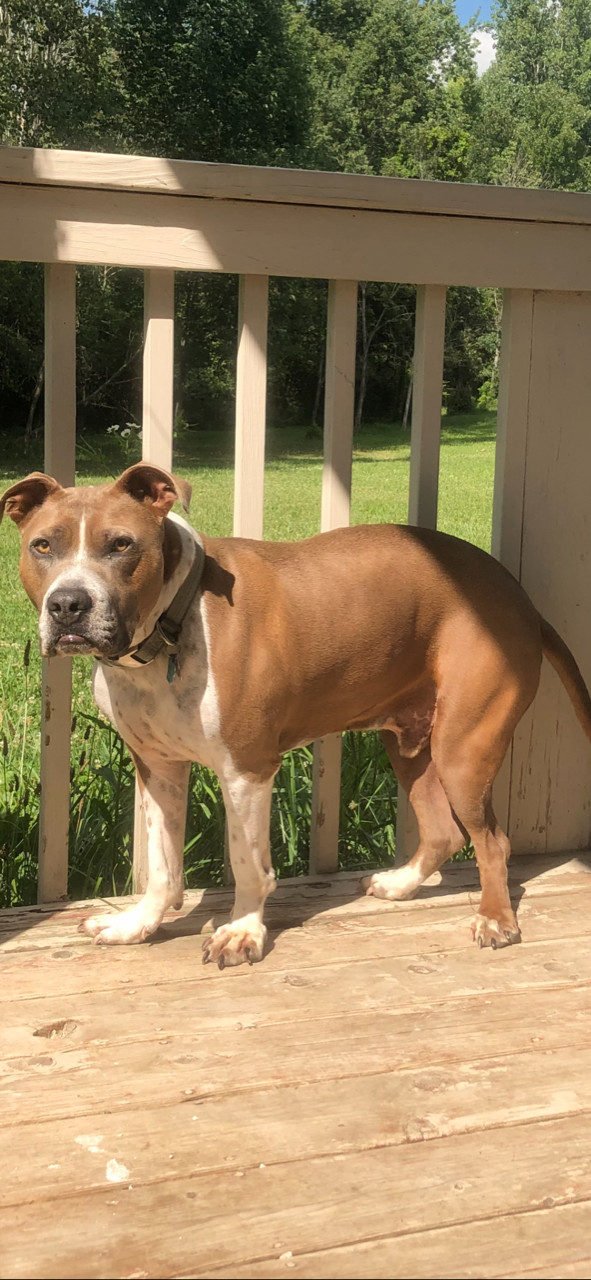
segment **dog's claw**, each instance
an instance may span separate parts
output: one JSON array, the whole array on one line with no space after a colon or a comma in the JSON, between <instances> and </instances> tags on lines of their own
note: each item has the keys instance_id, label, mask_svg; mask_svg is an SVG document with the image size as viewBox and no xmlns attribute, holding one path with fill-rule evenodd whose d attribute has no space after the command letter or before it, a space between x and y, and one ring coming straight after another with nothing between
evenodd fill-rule
<instances>
[{"instance_id":1,"label":"dog's claw","mask_svg":"<svg viewBox=\"0 0 591 1280\"><path fill-rule=\"evenodd\" d=\"M211 957L208 949L204 947L202 955L202 964L205 965L209 963L211 959Z\"/></svg>"},{"instance_id":2,"label":"dog's claw","mask_svg":"<svg viewBox=\"0 0 591 1280\"><path fill-rule=\"evenodd\" d=\"M254 958L252 956L250 947L245 947L245 955L248 963L251 967L255 962Z\"/></svg>"},{"instance_id":3,"label":"dog's claw","mask_svg":"<svg viewBox=\"0 0 591 1280\"><path fill-rule=\"evenodd\" d=\"M223 954L221 954L218 959L218 969L222 971L225 967L225 959Z\"/></svg>"},{"instance_id":4,"label":"dog's claw","mask_svg":"<svg viewBox=\"0 0 591 1280\"><path fill-rule=\"evenodd\" d=\"M484 945L484 943L483 939L480 935L477 940L477 944L479 949L483 949Z\"/></svg>"}]
</instances>

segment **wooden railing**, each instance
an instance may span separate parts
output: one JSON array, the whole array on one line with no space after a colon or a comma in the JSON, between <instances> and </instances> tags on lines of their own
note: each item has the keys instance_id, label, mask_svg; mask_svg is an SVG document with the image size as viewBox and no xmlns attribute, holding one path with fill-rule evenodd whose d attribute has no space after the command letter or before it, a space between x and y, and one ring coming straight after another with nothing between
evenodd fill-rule
<instances>
[{"instance_id":1,"label":"wooden railing","mask_svg":"<svg viewBox=\"0 0 591 1280\"><path fill-rule=\"evenodd\" d=\"M262 537L263 513L268 277L284 275L329 279L321 529L343 526L349 522L358 279L409 283L417 286L409 521L436 527L446 286L501 286L504 296L492 550L524 583L537 605L564 634L591 679L591 503L588 498L591 463L591 196L89 154L0 148L0 257L46 263L45 467L64 484L73 484L75 460L75 269L80 263L143 267L145 274L143 456L168 468L172 466L174 270L228 271L240 275L237 377L234 533ZM546 674L534 708L521 722L497 788L496 807L516 850L587 848L591 823L591 753L554 678ZM71 676L68 662L44 661L39 899L55 901L66 894ZM333 735L315 744L310 869L325 873L336 870L341 739ZM407 806L400 800L396 850L408 852L413 834ZM134 870L138 887L145 879L142 818L137 808Z\"/></svg>"}]
</instances>

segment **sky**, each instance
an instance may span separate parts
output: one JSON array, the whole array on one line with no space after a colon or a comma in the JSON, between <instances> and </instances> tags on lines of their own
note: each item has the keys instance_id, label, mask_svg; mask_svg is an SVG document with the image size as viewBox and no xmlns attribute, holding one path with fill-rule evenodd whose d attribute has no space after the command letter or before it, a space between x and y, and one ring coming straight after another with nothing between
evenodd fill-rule
<instances>
[{"instance_id":1,"label":"sky","mask_svg":"<svg viewBox=\"0 0 591 1280\"><path fill-rule=\"evenodd\" d=\"M456 10L461 21L465 23L478 12L480 21L489 21L492 0L481 0L480 4L475 0L455 0ZM480 76L490 65L494 57L494 45L490 33L483 31L476 31L476 37L479 43L476 52L476 64Z\"/></svg>"},{"instance_id":2,"label":"sky","mask_svg":"<svg viewBox=\"0 0 591 1280\"><path fill-rule=\"evenodd\" d=\"M479 5L478 0L456 0L456 9L460 20L464 23L476 14L478 10L481 21L486 21L490 18L491 4L491 0L483 0Z\"/></svg>"}]
</instances>

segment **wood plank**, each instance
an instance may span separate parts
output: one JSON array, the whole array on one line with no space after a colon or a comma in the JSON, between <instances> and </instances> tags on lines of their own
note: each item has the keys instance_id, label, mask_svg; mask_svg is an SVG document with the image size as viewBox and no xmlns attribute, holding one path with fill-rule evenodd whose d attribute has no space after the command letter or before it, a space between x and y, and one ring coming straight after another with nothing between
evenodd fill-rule
<instances>
[{"instance_id":1,"label":"wood plank","mask_svg":"<svg viewBox=\"0 0 591 1280\"><path fill-rule=\"evenodd\" d=\"M355 377L358 285L356 281L329 281L328 300L325 377L324 430L324 452L321 511L321 531L348 526L350 518L355 390ZM342 746L342 734L326 736L314 744L310 846L310 874L331 873L337 870Z\"/></svg>"},{"instance_id":2,"label":"wood plank","mask_svg":"<svg viewBox=\"0 0 591 1280\"><path fill-rule=\"evenodd\" d=\"M537 293L534 300L527 451L523 514L521 581L537 608L555 626L574 653L587 684L591 685L591 657L588 630L588 589L591 560L591 514L585 473L591 466L591 436L587 411L591 394L591 366L588 355L591 338L591 296ZM516 729L513 745L509 835L515 850L545 851L564 846L588 848L591 823L591 796L588 783L591 770L591 751L566 694L548 663L544 663L537 698Z\"/></svg>"},{"instance_id":3,"label":"wood plank","mask_svg":"<svg viewBox=\"0 0 591 1280\"><path fill-rule=\"evenodd\" d=\"M561 1280L588 1280L591 1275L591 1254L586 1252L586 1256L582 1257L570 1262L560 1264L559 1271ZM534 1280L556 1280L557 1269L544 1266L515 1271L513 1269L510 1274L511 1280ZM578 1241L578 1247L585 1249L584 1242ZM508 1275L505 1280L510 1280Z\"/></svg>"},{"instance_id":4,"label":"wood plank","mask_svg":"<svg viewBox=\"0 0 591 1280\"><path fill-rule=\"evenodd\" d=\"M143 364L142 449L142 458L171 472L173 464L173 430L175 275L173 271L163 270L145 271L144 286L144 341ZM133 882L135 892L145 892L148 879L147 831L141 793L136 779L134 807Z\"/></svg>"},{"instance_id":5,"label":"wood plank","mask_svg":"<svg viewBox=\"0 0 591 1280\"><path fill-rule=\"evenodd\" d=\"M382 1022L389 1038L386 1062L377 1054L383 1071L415 1061L414 1035L420 1060L456 1061L466 1055L461 1029L467 1022L472 1055L487 1058L495 1042L501 1053L510 1054L514 1003L534 1045L542 1044L544 1032L527 1021L526 994L539 1013L545 999L573 1009L574 1027L558 1030L558 1043L585 1044L585 1020L573 991L589 994L590 977L578 976L577 957L583 948L573 949L573 958L559 959L565 946L533 944L520 970L503 973L503 966L462 964L461 957L415 957L412 962L367 962L223 980L217 975L195 987L186 981L179 990L172 984L112 991L107 1004L103 993L27 1000L20 1011L15 1003L6 1003L3 1011L0 1125L8 1126L53 1115L64 1118L107 1108L115 1112L130 1106L158 1105L164 1089L194 1087L203 1095L253 1088L254 1075L235 1067L234 1056L274 1028L274 1055L265 1066L265 1049L252 1049L263 1079L275 1085L297 1067L299 1079L317 1079L316 1057L327 1075L345 1075L352 1050L345 1040L342 1059L330 1059L330 1043L322 1050L316 1046L344 1035L353 1009L361 1044L370 1035L370 1054L357 1050L364 1063L358 1074L377 1074L374 1028ZM217 1043L227 1032L233 1044L226 1055L217 1053ZM498 1016L502 1025L500 1045L492 1029ZM287 1059L277 1052L283 1035ZM436 1032L441 1018L446 1034ZM298 1042L305 1048L290 1050Z\"/></svg>"},{"instance_id":6,"label":"wood plank","mask_svg":"<svg viewBox=\"0 0 591 1280\"><path fill-rule=\"evenodd\" d=\"M39 825L38 901L45 902L65 897L67 893L70 792L70 736L72 673L71 663L61 658L43 658L42 665L41 789ZM45 471L67 488L75 483L76 428L76 267L51 264L45 266Z\"/></svg>"},{"instance_id":7,"label":"wood plank","mask_svg":"<svg viewBox=\"0 0 591 1280\"><path fill-rule=\"evenodd\" d=\"M33 200L27 187L4 184L0 209L0 237L6 259L114 265L337 279L363 279L415 284L461 285L527 289L583 291L591 289L591 226L476 218L433 217L417 214L241 201L194 200L189 197L46 187L38 189Z\"/></svg>"},{"instance_id":8,"label":"wood plank","mask_svg":"<svg viewBox=\"0 0 591 1280\"><path fill-rule=\"evenodd\" d=\"M533 323L533 295L531 291L507 290L503 302L499 373L499 402L498 407L491 552L519 581L521 569L523 511L531 373Z\"/></svg>"},{"instance_id":9,"label":"wood plank","mask_svg":"<svg viewBox=\"0 0 591 1280\"><path fill-rule=\"evenodd\" d=\"M235 473L233 536L259 539L263 537L265 447L267 375L268 281L266 276L244 275L240 277L236 394Z\"/></svg>"},{"instance_id":10,"label":"wood plank","mask_svg":"<svg viewBox=\"0 0 591 1280\"><path fill-rule=\"evenodd\" d=\"M321 205L500 218L508 217L522 220L591 223L591 201L586 193L517 189L480 185L256 166L234 165L53 149L2 147L0 151L0 182L150 192L222 199L261 200L268 202Z\"/></svg>"},{"instance_id":11,"label":"wood plank","mask_svg":"<svg viewBox=\"0 0 591 1280\"><path fill-rule=\"evenodd\" d=\"M437 528L438 491L446 301L446 290L443 286L428 285L417 288L413 369L413 388L408 523L432 529Z\"/></svg>"},{"instance_id":12,"label":"wood plank","mask_svg":"<svg viewBox=\"0 0 591 1280\"><path fill-rule=\"evenodd\" d=\"M509 1000L473 998L430 1010L372 1012L263 1026L236 1005L225 1027L202 1029L186 992L185 1003L154 1001L153 1021L149 1022L149 1002L144 999L136 1013L134 995L127 998L128 1031L123 1030L121 1001L112 1018L91 1009L89 1017L61 1019L46 1023L41 1037L3 1035L7 1051L2 1063L2 1131L85 1128L98 1122L113 1132L128 1131L131 1112L151 1113L151 1131L177 1132L173 1108L202 1105L200 1134L209 1116L208 1143L221 1143L222 1130L255 1125L255 1152L261 1152L272 1113L289 1131L288 1115L301 1133L290 1133L287 1148L295 1160L300 1144L312 1142L313 1124L334 1125L337 1147L375 1146L374 1119L383 1145L436 1139L454 1133L526 1123L534 1119L591 1113L591 1078L586 1017L588 988L561 992L560 1007L574 1021L569 1025L558 1011L548 1013L548 992L521 993ZM350 1127L341 1122L350 1110L366 1122L352 1139ZM249 1161L246 1139L235 1146L237 1161ZM211 1145L200 1153L206 1168L215 1161ZM4 1191L9 1197L16 1184L12 1178ZM387 1137L379 1126L388 1114ZM278 1158L269 1150L257 1159ZM22 1056L9 1056L18 1047Z\"/></svg>"},{"instance_id":13,"label":"wood plank","mask_svg":"<svg viewBox=\"0 0 591 1280\"><path fill-rule=\"evenodd\" d=\"M409 524L435 529L437 525L438 493L446 304L446 290L443 286L428 285L417 288L413 369L413 387L408 518ZM396 827L396 865L403 865L417 849L419 837L416 817L404 788L399 784Z\"/></svg>"},{"instance_id":14,"label":"wood plank","mask_svg":"<svg viewBox=\"0 0 591 1280\"><path fill-rule=\"evenodd\" d=\"M252 1169L365 1151L428 1143L437 1153L446 1137L504 1130L507 1144L529 1137L514 1129L543 1120L553 1124L557 1165L572 1132L584 1133L590 1117L589 1051L567 1049L478 1059L442 1067L436 1064L413 1071L356 1074L357 1054L350 1046L341 1060L349 1076L283 1084L277 1080L248 1091L206 1096L195 1085L200 1068L193 1063L193 1086L182 1093L174 1076L159 1075L145 1100L113 1111L98 1107L86 1114L59 1120L52 1116L30 1122L24 1113L22 1123L10 1133L14 1173L0 1185L0 1208L37 1200L51 1200L104 1186L107 1161L116 1160L130 1171L126 1180L136 1187L219 1171Z\"/></svg>"},{"instance_id":15,"label":"wood plank","mask_svg":"<svg viewBox=\"0 0 591 1280\"><path fill-rule=\"evenodd\" d=\"M338 1248L321 1249L311 1254L295 1253L287 1260L297 1275L314 1280L359 1280L360 1275L365 1280L433 1280L434 1275L446 1280L470 1280L474 1277L500 1277L499 1267L504 1267L506 1279L546 1274L552 1280L576 1275L588 1279L590 1273L580 1254L587 1252L591 1223L591 1206L586 1202L539 1209L530 1212L505 1215L443 1229L430 1230L413 1235L387 1234L382 1239L364 1240ZM260 1259L239 1267L177 1272L177 1278L187 1280L275 1280L284 1265L276 1255L268 1259ZM547 1267L517 1272L513 1263L521 1257L546 1260Z\"/></svg>"},{"instance_id":16,"label":"wood plank","mask_svg":"<svg viewBox=\"0 0 591 1280\"><path fill-rule=\"evenodd\" d=\"M126 1178L118 1186L105 1181L100 1191L75 1194L59 1200L59 1213L47 1214L39 1231L39 1205L28 1203L0 1210L4 1257L3 1271L8 1280L19 1277L115 1277L137 1275L201 1274L250 1262L257 1268L251 1274L277 1275L277 1263L288 1254L297 1258L322 1244L322 1252L396 1233L400 1259L409 1245L419 1259L426 1233L438 1233L438 1255L448 1268L398 1270L397 1275L446 1275L463 1257L448 1246L442 1256L441 1239L444 1229L478 1226L484 1239L491 1221L499 1238L498 1218L521 1213L526 1226L545 1203L586 1209L587 1239L591 1213L587 1134L572 1120L528 1125L527 1132L513 1130L514 1143L508 1160L507 1129L447 1138L438 1142L412 1142L400 1147L311 1158L255 1167L162 1179L149 1186ZM497 1274L516 1258L500 1244L496 1250L489 1235L486 1274ZM533 1261L548 1260L538 1245L526 1254ZM566 1239L556 1219L556 1237L563 1251ZM276 1271L262 1270L263 1260L273 1260ZM537 1220L538 1241L549 1236ZM86 1235L90 1229L96 1246L89 1251ZM195 1121L194 1152L200 1145ZM167 1154L175 1157L175 1144L171 1140ZM578 1226L579 1256L584 1232ZM577 1229L571 1218L571 1243Z\"/></svg>"},{"instance_id":17,"label":"wood plank","mask_svg":"<svg viewBox=\"0 0 591 1280\"><path fill-rule=\"evenodd\" d=\"M321 512L321 531L349 526L350 518L354 409L358 286L355 280L330 280L328 292L324 417L324 452Z\"/></svg>"},{"instance_id":18,"label":"wood plank","mask_svg":"<svg viewBox=\"0 0 591 1280\"><path fill-rule=\"evenodd\" d=\"M143 404L142 413L142 458L170 472L173 464L173 416L175 277L174 271L164 270L145 271L144 302Z\"/></svg>"},{"instance_id":19,"label":"wood plank","mask_svg":"<svg viewBox=\"0 0 591 1280\"><path fill-rule=\"evenodd\" d=\"M335 917L403 915L462 905L474 906L474 895L478 894L479 885L476 864L470 861L463 863L448 863L443 870L427 880L415 898L395 904L365 896L360 885L359 873L337 873L329 881L307 876L279 881L273 896L266 903L266 920L271 928L292 928L305 921L322 920L327 913ZM125 898L101 899L33 907L0 910L0 950L28 950L63 945L88 946L88 942L77 934L78 923L88 914L107 909L119 910L139 899L136 894ZM556 897L575 889L585 892L591 888L591 858L582 854L573 859L566 855L522 857L509 864L509 881L513 894L521 888L520 898ZM167 932L187 930L186 916L203 909L207 919L220 915L226 918L232 908L233 894L225 889L186 890L182 912L167 914ZM204 922L201 918L196 928L200 930Z\"/></svg>"},{"instance_id":20,"label":"wood plank","mask_svg":"<svg viewBox=\"0 0 591 1280\"><path fill-rule=\"evenodd\" d=\"M174 335L174 298L175 276L173 271L163 270L145 271L144 284L144 341L143 364L142 451L142 458L172 472L173 430ZM134 807L133 884L136 892L146 891L148 877L147 831L141 793L136 779Z\"/></svg>"},{"instance_id":21,"label":"wood plank","mask_svg":"<svg viewBox=\"0 0 591 1280\"><path fill-rule=\"evenodd\" d=\"M533 324L533 292L507 289L503 299L499 376L499 391L492 526L491 552L519 580L521 572L523 514L530 387ZM493 797L495 812L503 830L509 831L513 746L512 742L494 784Z\"/></svg>"},{"instance_id":22,"label":"wood plank","mask_svg":"<svg viewBox=\"0 0 591 1280\"><path fill-rule=\"evenodd\" d=\"M181 920L170 918L153 944L134 948L94 948L77 931L78 917L55 937L53 946L3 951L2 970L5 980L0 991L0 1003L21 1002L58 990L61 997L92 991L110 991L130 985L135 988L157 984L209 981L216 975L198 966L201 930L208 927L208 917L197 914ZM263 962L265 972L300 971L322 965L381 958L382 954L399 958L470 951L470 907L468 903L431 912L400 913L396 909L376 915L323 917L270 932L270 949ZM580 890L552 899L524 899L519 912L526 944L561 939L578 945L589 935L589 899L582 900Z\"/></svg>"}]
</instances>

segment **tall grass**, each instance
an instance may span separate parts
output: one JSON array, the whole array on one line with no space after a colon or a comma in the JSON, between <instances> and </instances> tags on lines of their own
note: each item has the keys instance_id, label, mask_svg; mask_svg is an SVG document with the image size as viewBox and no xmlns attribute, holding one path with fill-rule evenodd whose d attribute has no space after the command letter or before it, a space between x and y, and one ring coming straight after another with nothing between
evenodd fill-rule
<instances>
[{"instance_id":1,"label":"tall grass","mask_svg":"<svg viewBox=\"0 0 591 1280\"><path fill-rule=\"evenodd\" d=\"M36 898L39 797L40 671L35 618L17 579L18 537L7 521L0 544L0 906L28 904ZM120 894L131 889L131 851L134 802L134 771L129 755L113 727L98 715L91 696L88 660L74 659L68 890L72 898ZM387 865L395 850L397 784L377 734L344 737L339 848L340 866L350 869ZM489 545L495 420L487 413L444 420L441 478L440 525L483 546ZM321 441L308 439L304 431L277 432L270 440L265 520L266 537L308 536L317 527L321 472ZM353 521L405 519L409 453L408 435L390 426L368 430L356 441L353 486ZM271 822L272 857L278 874L297 875L307 871L310 828L312 749L303 748L285 755L275 783ZM178 470L194 483L193 524L215 535L230 532L232 499L231 441L219 432L178 441ZM185 845L185 873L188 888L223 882L224 812L219 782L209 770L193 767L190 786ZM127 436L124 448L112 436L105 442L90 441L80 451L80 479L92 481L107 480L133 461ZM18 458L12 445L3 466L0 441L0 488L42 463L40 457Z\"/></svg>"}]
</instances>

